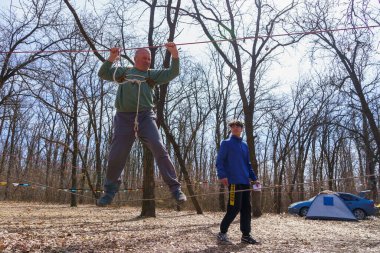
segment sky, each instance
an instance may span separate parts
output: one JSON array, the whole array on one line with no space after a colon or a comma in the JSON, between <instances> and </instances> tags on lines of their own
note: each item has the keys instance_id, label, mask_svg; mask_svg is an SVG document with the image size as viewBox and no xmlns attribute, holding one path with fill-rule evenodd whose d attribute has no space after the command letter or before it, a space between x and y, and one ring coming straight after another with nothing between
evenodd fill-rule
<instances>
[{"instance_id":1,"label":"sky","mask_svg":"<svg viewBox=\"0 0 380 253\"><path fill-rule=\"evenodd\" d=\"M279 92L290 92L290 84L295 82L301 76L307 74L305 71L309 71L311 67L307 59L306 45L301 43L293 48L287 47L284 53L280 56L278 61L273 64L269 75L274 82L281 82L283 85ZM178 37L176 40L177 43L182 43L200 41L209 40L206 38L199 35L204 33L198 28L194 26L190 26L185 29ZM210 43L205 44L187 45L179 46L180 49L187 54L194 56L198 59L204 59L206 54L209 50ZM18 0L0 0L0 7L3 11L7 11L11 3L17 4ZM110 0L95 0L96 5L100 5L99 10ZM79 0L75 1L76 5L80 3L89 5L91 1L87 0ZM277 1L275 5L284 5L288 0L283 1ZM86 6L91 10L92 6Z\"/></svg>"}]
</instances>

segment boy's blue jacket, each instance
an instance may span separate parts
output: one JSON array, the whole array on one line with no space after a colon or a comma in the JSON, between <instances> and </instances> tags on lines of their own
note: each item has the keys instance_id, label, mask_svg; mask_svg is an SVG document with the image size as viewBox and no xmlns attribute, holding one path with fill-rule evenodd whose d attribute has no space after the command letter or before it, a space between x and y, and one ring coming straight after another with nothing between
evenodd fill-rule
<instances>
[{"instance_id":1,"label":"boy's blue jacket","mask_svg":"<svg viewBox=\"0 0 380 253\"><path fill-rule=\"evenodd\" d=\"M222 141L217 157L216 165L217 169L217 174L219 179L227 178L229 184L250 184L250 179L256 182L257 178L253 170L251 165L249 156L248 145L239 137L232 135L227 139Z\"/></svg>"}]
</instances>

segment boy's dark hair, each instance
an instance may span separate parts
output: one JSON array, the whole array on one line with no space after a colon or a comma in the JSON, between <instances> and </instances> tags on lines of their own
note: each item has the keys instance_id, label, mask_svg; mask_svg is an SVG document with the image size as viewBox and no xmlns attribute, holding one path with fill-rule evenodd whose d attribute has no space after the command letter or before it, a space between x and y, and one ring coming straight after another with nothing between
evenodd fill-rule
<instances>
[{"instance_id":1,"label":"boy's dark hair","mask_svg":"<svg viewBox=\"0 0 380 253\"><path fill-rule=\"evenodd\" d=\"M241 121L237 119L235 119L231 120L228 124L229 128L230 127L234 125L242 127L244 127L244 123Z\"/></svg>"}]
</instances>

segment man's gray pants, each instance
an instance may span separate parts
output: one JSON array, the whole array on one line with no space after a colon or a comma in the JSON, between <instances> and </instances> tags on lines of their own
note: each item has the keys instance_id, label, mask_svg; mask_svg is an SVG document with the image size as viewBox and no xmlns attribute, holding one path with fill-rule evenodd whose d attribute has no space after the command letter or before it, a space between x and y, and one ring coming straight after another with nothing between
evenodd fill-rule
<instances>
[{"instance_id":1,"label":"man's gray pants","mask_svg":"<svg viewBox=\"0 0 380 253\"><path fill-rule=\"evenodd\" d=\"M176 173L167 151L164 146L155 121L156 117L155 113L152 111L143 111L138 113L138 120L139 124L138 129L138 137L152 152L161 175L164 181L169 187L170 191L174 192L180 188L180 184L177 179ZM116 182L119 178L123 169L125 166L127 157L129 154L135 140L134 122L136 113L130 112L117 112L114 118L114 133L109 156L108 167L106 177L108 182Z\"/></svg>"}]
</instances>

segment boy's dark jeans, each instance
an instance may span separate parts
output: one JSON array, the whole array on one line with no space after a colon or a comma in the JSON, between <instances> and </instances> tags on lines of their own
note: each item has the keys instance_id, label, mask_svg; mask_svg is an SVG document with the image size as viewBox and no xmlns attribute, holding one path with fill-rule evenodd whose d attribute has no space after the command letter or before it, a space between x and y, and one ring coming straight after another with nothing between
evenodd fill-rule
<instances>
[{"instance_id":1,"label":"boy's dark jeans","mask_svg":"<svg viewBox=\"0 0 380 253\"><path fill-rule=\"evenodd\" d=\"M251 231L251 214L250 191L250 185L240 184L229 184L229 197L228 202L227 211L221 223L220 228L221 233L227 233L229 227L239 212L240 212L240 229L243 235L249 235ZM240 191L245 190L247 191Z\"/></svg>"}]
</instances>

